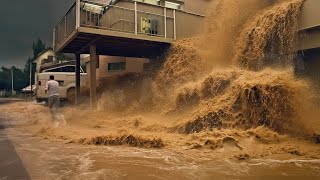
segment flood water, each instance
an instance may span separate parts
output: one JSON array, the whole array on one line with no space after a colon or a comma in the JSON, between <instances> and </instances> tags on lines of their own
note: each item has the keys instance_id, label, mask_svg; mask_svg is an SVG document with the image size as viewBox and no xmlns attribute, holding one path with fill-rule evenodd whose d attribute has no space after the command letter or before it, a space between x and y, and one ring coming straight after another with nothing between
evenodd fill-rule
<instances>
[{"instance_id":1,"label":"flood water","mask_svg":"<svg viewBox=\"0 0 320 180\"><path fill-rule=\"evenodd\" d=\"M257 159L242 161L226 159L198 159L177 154L165 149L153 149L135 148L124 146L99 146L68 144L60 141L54 141L33 136L18 129L14 128L14 121L5 123L6 129L1 130L1 140L8 138L14 146L17 153L20 157L31 179L134 179L316 179L320 177L320 160L287 160Z\"/></svg>"}]
</instances>

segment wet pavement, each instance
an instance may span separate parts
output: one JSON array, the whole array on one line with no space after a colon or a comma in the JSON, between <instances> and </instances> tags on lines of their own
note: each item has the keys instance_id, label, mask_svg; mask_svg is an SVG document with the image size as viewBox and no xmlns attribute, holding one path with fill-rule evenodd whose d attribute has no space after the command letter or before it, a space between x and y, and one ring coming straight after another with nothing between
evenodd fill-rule
<instances>
[{"instance_id":1,"label":"wet pavement","mask_svg":"<svg viewBox=\"0 0 320 180\"><path fill-rule=\"evenodd\" d=\"M0 180L7 179L24 179L49 180L53 179L63 180L76 179L74 180L117 179L201 179L207 180L212 179L282 179L294 180L296 179L311 180L320 178L320 160L298 160L294 159L290 160L254 159L245 161L241 161L226 159L219 159L196 158L175 153L165 149L153 149L135 148L124 146L98 146L69 144L63 141L55 141L35 136L14 127L24 125L19 120L10 118L10 121L1 118L2 129L0 130L1 146L0 160L1 160Z\"/></svg>"},{"instance_id":2,"label":"wet pavement","mask_svg":"<svg viewBox=\"0 0 320 180\"><path fill-rule=\"evenodd\" d=\"M20 158L16 152L14 146L8 138L5 132L6 124L3 122L5 122L3 118L0 118L0 179L30 179L28 174Z\"/></svg>"}]
</instances>

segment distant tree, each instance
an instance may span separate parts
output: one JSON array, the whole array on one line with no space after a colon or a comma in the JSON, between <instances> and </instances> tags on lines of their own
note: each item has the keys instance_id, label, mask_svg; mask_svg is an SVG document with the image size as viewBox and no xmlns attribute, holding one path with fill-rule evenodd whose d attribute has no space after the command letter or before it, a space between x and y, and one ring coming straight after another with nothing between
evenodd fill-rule
<instances>
[{"instance_id":1,"label":"distant tree","mask_svg":"<svg viewBox=\"0 0 320 180\"><path fill-rule=\"evenodd\" d=\"M14 89L15 91L19 91L23 88L26 87L25 75L23 71L19 69L14 66L11 66L13 67L9 68L2 67L0 73L0 80L1 78L0 85L0 89L7 90L11 90L12 86L12 76L11 69L12 69L13 73L14 85Z\"/></svg>"},{"instance_id":2,"label":"distant tree","mask_svg":"<svg viewBox=\"0 0 320 180\"><path fill-rule=\"evenodd\" d=\"M44 42L42 42L42 41L39 37L35 43L34 41L32 46L33 52L33 59L36 59L38 55L46 49L46 46Z\"/></svg>"},{"instance_id":3,"label":"distant tree","mask_svg":"<svg viewBox=\"0 0 320 180\"><path fill-rule=\"evenodd\" d=\"M3 90L9 90L11 86L11 80L10 82L11 78L10 70L9 68L1 67L0 76L0 89Z\"/></svg>"},{"instance_id":4,"label":"distant tree","mask_svg":"<svg viewBox=\"0 0 320 180\"><path fill-rule=\"evenodd\" d=\"M21 89L22 89L28 85L24 71L13 66L12 69L13 69L14 81L14 90L17 91L21 91Z\"/></svg>"},{"instance_id":5,"label":"distant tree","mask_svg":"<svg viewBox=\"0 0 320 180\"><path fill-rule=\"evenodd\" d=\"M2 67L0 69L0 89L3 90L11 90L12 85L11 74L11 69L13 70L14 78L14 90L19 91L23 88L29 85L30 73L30 63L32 63L32 71L31 75L32 75L31 81L32 79L32 84L34 84L34 74L36 67L34 63L33 65L33 60L42 52L46 49L45 43L43 43L41 39L38 38L32 45L33 52L33 56L32 58L30 57L26 60L25 65L23 70L19 69L15 67L14 66L10 68Z\"/></svg>"}]
</instances>

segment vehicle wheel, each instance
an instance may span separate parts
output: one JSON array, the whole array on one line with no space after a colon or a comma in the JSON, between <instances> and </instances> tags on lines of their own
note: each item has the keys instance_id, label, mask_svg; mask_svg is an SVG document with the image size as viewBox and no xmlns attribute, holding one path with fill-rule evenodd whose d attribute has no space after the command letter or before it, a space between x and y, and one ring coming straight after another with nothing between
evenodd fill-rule
<instances>
[{"instance_id":1,"label":"vehicle wheel","mask_svg":"<svg viewBox=\"0 0 320 180\"><path fill-rule=\"evenodd\" d=\"M67 101L71 104L75 104L75 100L76 96L75 88L70 88L69 90L68 88L67 95Z\"/></svg>"}]
</instances>

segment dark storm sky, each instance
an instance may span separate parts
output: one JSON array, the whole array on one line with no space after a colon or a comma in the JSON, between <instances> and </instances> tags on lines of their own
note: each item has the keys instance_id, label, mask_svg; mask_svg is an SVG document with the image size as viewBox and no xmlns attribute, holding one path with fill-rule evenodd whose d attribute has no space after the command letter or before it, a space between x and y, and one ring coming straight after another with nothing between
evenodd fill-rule
<instances>
[{"instance_id":1,"label":"dark storm sky","mask_svg":"<svg viewBox=\"0 0 320 180\"><path fill-rule=\"evenodd\" d=\"M39 37L45 42L47 46L52 46L52 32L53 28L65 14L75 0L0 0L1 7L0 12L0 67L3 66L9 67L13 65L23 69L26 60L29 56L32 57L32 42L36 40Z\"/></svg>"}]
</instances>

